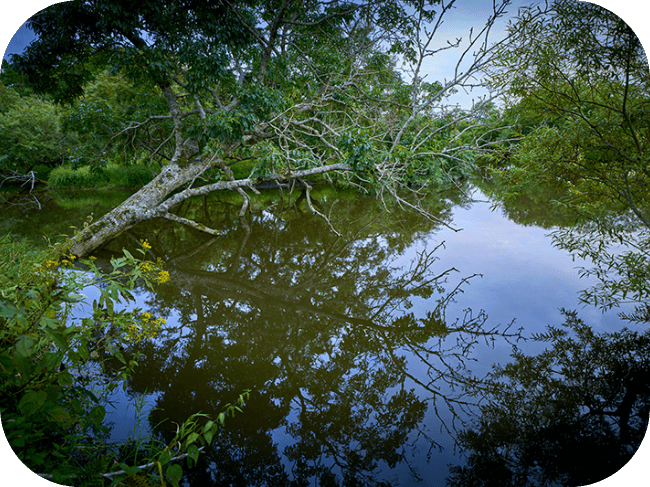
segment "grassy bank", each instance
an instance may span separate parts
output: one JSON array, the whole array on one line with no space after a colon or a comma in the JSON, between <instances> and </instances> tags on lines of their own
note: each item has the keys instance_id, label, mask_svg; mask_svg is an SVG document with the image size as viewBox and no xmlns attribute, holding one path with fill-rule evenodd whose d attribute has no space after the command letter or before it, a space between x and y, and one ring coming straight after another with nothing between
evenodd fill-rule
<instances>
[{"instance_id":1,"label":"grassy bank","mask_svg":"<svg viewBox=\"0 0 650 487\"><path fill-rule=\"evenodd\" d=\"M149 168L143 165L120 166L110 164L104 167L98 166L86 166L75 169L65 166L58 167L51 171L48 179L48 183L51 188L62 189L94 188L113 189L141 187L149 182L155 177L156 173Z\"/></svg>"}]
</instances>

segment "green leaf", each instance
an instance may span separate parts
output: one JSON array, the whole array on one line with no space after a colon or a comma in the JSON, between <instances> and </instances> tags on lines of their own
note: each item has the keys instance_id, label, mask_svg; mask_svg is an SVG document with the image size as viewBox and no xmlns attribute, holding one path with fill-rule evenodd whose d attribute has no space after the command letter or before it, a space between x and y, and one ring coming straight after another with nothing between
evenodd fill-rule
<instances>
[{"instance_id":1,"label":"green leaf","mask_svg":"<svg viewBox=\"0 0 650 487\"><path fill-rule=\"evenodd\" d=\"M141 470L141 469L136 466L130 466L124 463L119 463L119 467L125 472L129 475L134 475L142 471Z\"/></svg>"},{"instance_id":2,"label":"green leaf","mask_svg":"<svg viewBox=\"0 0 650 487\"><path fill-rule=\"evenodd\" d=\"M14 448L24 448L26 443L26 439L24 435L21 435L10 439L10 443L13 449Z\"/></svg>"},{"instance_id":3,"label":"green leaf","mask_svg":"<svg viewBox=\"0 0 650 487\"><path fill-rule=\"evenodd\" d=\"M39 370L46 370L49 372L59 367L62 356L58 353L51 352L47 352L41 356L38 366Z\"/></svg>"},{"instance_id":4,"label":"green leaf","mask_svg":"<svg viewBox=\"0 0 650 487\"><path fill-rule=\"evenodd\" d=\"M212 431L206 431L203 436L207 444L210 444L213 438L214 434L214 432Z\"/></svg>"},{"instance_id":5,"label":"green leaf","mask_svg":"<svg viewBox=\"0 0 650 487\"><path fill-rule=\"evenodd\" d=\"M48 408L47 415L51 421L61 424L66 422L70 420L70 415L67 410L66 410L61 406L57 406L49 409ZM47 403L50 404L52 403Z\"/></svg>"},{"instance_id":6,"label":"green leaf","mask_svg":"<svg viewBox=\"0 0 650 487\"><path fill-rule=\"evenodd\" d=\"M66 371L61 371L57 376L57 380L58 384L62 387L72 387L73 383L73 379L72 375L68 372Z\"/></svg>"},{"instance_id":7,"label":"green leaf","mask_svg":"<svg viewBox=\"0 0 650 487\"><path fill-rule=\"evenodd\" d=\"M15 352L12 357L13 364L16 371L24 380L28 379L33 367L31 361L26 357L17 352Z\"/></svg>"},{"instance_id":8,"label":"green leaf","mask_svg":"<svg viewBox=\"0 0 650 487\"><path fill-rule=\"evenodd\" d=\"M78 348L78 352L84 362L88 360L89 353L88 349L85 343L82 343Z\"/></svg>"},{"instance_id":9,"label":"green leaf","mask_svg":"<svg viewBox=\"0 0 650 487\"><path fill-rule=\"evenodd\" d=\"M212 430L215 425L214 421L208 420L204 427L204 432L209 432L207 431Z\"/></svg>"},{"instance_id":10,"label":"green leaf","mask_svg":"<svg viewBox=\"0 0 650 487\"><path fill-rule=\"evenodd\" d=\"M194 432L188 436L187 443L187 445L191 445L193 443L198 439L200 435L198 433Z\"/></svg>"},{"instance_id":11,"label":"green leaf","mask_svg":"<svg viewBox=\"0 0 650 487\"><path fill-rule=\"evenodd\" d=\"M48 338L53 341L60 350L65 351L68 346L68 342L65 336L65 334L59 331L51 330L46 330L45 333Z\"/></svg>"},{"instance_id":12,"label":"green leaf","mask_svg":"<svg viewBox=\"0 0 650 487\"><path fill-rule=\"evenodd\" d=\"M67 295L60 295L57 300L64 302L73 304L76 303L83 301L83 298L79 296Z\"/></svg>"},{"instance_id":13,"label":"green leaf","mask_svg":"<svg viewBox=\"0 0 650 487\"><path fill-rule=\"evenodd\" d=\"M79 359L80 359L79 355L76 351L72 350L71 349L68 353L68 357L74 365L77 365L79 363Z\"/></svg>"},{"instance_id":14,"label":"green leaf","mask_svg":"<svg viewBox=\"0 0 650 487\"><path fill-rule=\"evenodd\" d=\"M170 482L176 487L178 486L178 482L181 478L183 474L182 468L177 464L172 464L167 468L166 475Z\"/></svg>"},{"instance_id":15,"label":"green leaf","mask_svg":"<svg viewBox=\"0 0 650 487\"><path fill-rule=\"evenodd\" d=\"M32 337L27 335L22 335L24 336L19 337L16 344L16 349L21 356L26 357L31 356L34 352L33 348L36 340Z\"/></svg>"},{"instance_id":16,"label":"green leaf","mask_svg":"<svg viewBox=\"0 0 650 487\"><path fill-rule=\"evenodd\" d=\"M172 457L173 456L171 451L170 450L166 450L160 455L159 460L160 464L164 466L170 462Z\"/></svg>"},{"instance_id":17,"label":"green leaf","mask_svg":"<svg viewBox=\"0 0 650 487\"><path fill-rule=\"evenodd\" d=\"M199 450L197 446L193 444L188 448L188 452L187 452L190 465L193 466L197 465L199 454Z\"/></svg>"},{"instance_id":18,"label":"green leaf","mask_svg":"<svg viewBox=\"0 0 650 487\"><path fill-rule=\"evenodd\" d=\"M75 398L72 402L72 406L75 413L78 414L82 413L83 409L83 407L80 400L77 398Z\"/></svg>"},{"instance_id":19,"label":"green leaf","mask_svg":"<svg viewBox=\"0 0 650 487\"><path fill-rule=\"evenodd\" d=\"M24 317L24 313L11 303L3 301L0 301L0 317L10 318L14 318L15 316L19 316Z\"/></svg>"},{"instance_id":20,"label":"green leaf","mask_svg":"<svg viewBox=\"0 0 650 487\"><path fill-rule=\"evenodd\" d=\"M96 405L90 412L88 416L90 420L95 426L100 426L105 417L106 413L105 408L100 405Z\"/></svg>"},{"instance_id":21,"label":"green leaf","mask_svg":"<svg viewBox=\"0 0 650 487\"><path fill-rule=\"evenodd\" d=\"M1 354L0 357L0 370L5 373L7 374L12 372L14 368L14 365L12 360L10 356L6 354Z\"/></svg>"},{"instance_id":22,"label":"green leaf","mask_svg":"<svg viewBox=\"0 0 650 487\"><path fill-rule=\"evenodd\" d=\"M41 390L38 391L30 390L25 393L25 394L21 399L18 405L19 409L23 414L27 415L31 415L40 410L44 403L47 398L47 394Z\"/></svg>"},{"instance_id":23,"label":"green leaf","mask_svg":"<svg viewBox=\"0 0 650 487\"><path fill-rule=\"evenodd\" d=\"M124 258L112 258L110 262L114 269L115 270L116 270L124 266L125 264L126 259Z\"/></svg>"},{"instance_id":24,"label":"green leaf","mask_svg":"<svg viewBox=\"0 0 650 487\"><path fill-rule=\"evenodd\" d=\"M59 320L54 318L50 318L44 315L43 315L40 320L40 324L41 328L45 329L50 328L54 329L58 327L59 325Z\"/></svg>"}]
</instances>

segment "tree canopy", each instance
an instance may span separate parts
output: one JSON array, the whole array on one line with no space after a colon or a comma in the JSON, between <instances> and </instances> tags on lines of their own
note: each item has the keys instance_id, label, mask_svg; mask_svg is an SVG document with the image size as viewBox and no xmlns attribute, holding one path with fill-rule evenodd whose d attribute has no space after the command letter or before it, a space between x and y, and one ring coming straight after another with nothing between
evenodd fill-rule
<instances>
[{"instance_id":1,"label":"tree canopy","mask_svg":"<svg viewBox=\"0 0 650 487\"><path fill-rule=\"evenodd\" d=\"M514 34L501 52L492 72L494 85L507 87L509 108L512 114L520 119L526 135L514 151L514 163L505 180L515 187L530 182L550 184L563 183L576 208L596 217L603 202L616 203L632 211L645 226L649 226L647 188L650 181L650 116L650 72L646 55L638 38L629 26L612 12L590 3L561 0L553 3L549 11L542 15L534 8L524 10L512 28Z\"/></svg>"},{"instance_id":2,"label":"tree canopy","mask_svg":"<svg viewBox=\"0 0 650 487\"><path fill-rule=\"evenodd\" d=\"M418 186L470 163L473 151L486 147L471 136L477 120L465 112L451 114L444 100L450 92L475 85L474 75L484 68L495 48L487 42L495 19L503 14L510 1L496 2L482 29L470 33L464 46L458 41L440 48L435 42L443 19L451 13L455 2L393 0L366 2L286 0L245 2L181 0L160 9L157 2L77 0L52 6L31 18L29 25L40 37L12 62L38 92L49 92L57 101L66 102L77 98L96 75L91 66L104 65L135 83L148 86L166 100L165 108L137 116L121 129L122 133L167 126L167 136L151 151L168 161L158 177L124 204L79 235L71 244L72 253L86 254L142 220L161 217L211 232L208 228L178 217L171 211L181 201L192 196L225 189L238 191L243 199L242 215L247 212L250 191L260 182L294 181L308 186L305 178L336 173L348 173L347 181L424 213L410 184L417 179ZM447 49L459 49L459 60L453 77L443 82L423 79L422 62ZM246 161L254 161L250 176L235 180L231 168Z\"/></svg>"}]
</instances>

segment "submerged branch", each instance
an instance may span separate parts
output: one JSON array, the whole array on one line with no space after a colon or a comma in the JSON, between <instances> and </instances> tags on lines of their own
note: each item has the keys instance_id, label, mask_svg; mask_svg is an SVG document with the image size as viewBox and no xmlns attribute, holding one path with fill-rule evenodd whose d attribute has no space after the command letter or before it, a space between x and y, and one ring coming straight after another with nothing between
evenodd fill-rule
<instances>
[{"instance_id":1,"label":"submerged branch","mask_svg":"<svg viewBox=\"0 0 650 487\"><path fill-rule=\"evenodd\" d=\"M305 186L306 192L305 194L306 198L307 204L310 209L312 213L320 217L325 220L329 227L331 231L339 237L341 237L341 235L333 226L330 221L328 217L319 211L314 207L312 202L310 193L312 188L307 182L301 179L297 179Z\"/></svg>"},{"instance_id":2,"label":"submerged branch","mask_svg":"<svg viewBox=\"0 0 650 487\"><path fill-rule=\"evenodd\" d=\"M190 227L205 233L215 236L222 236L226 233L221 231L212 229L206 226L189 219L184 218L173 214L169 212L163 212L160 216L167 219Z\"/></svg>"},{"instance_id":3,"label":"submerged branch","mask_svg":"<svg viewBox=\"0 0 650 487\"><path fill-rule=\"evenodd\" d=\"M252 188L257 184L264 182L284 182L290 180L300 179L309 176L321 174L336 171L351 171L351 167L346 164L340 163L302 170L294 171L285 175L277 173L265 178L257 179L250 177L243 179L228 181L220 181L195 188L188 188L176 194L162 203L159 207L161 211L169 211L172 207L193 196L205 195L215 191L226 190L234 190L246 188Z\"/></svg>"}]
</instances>

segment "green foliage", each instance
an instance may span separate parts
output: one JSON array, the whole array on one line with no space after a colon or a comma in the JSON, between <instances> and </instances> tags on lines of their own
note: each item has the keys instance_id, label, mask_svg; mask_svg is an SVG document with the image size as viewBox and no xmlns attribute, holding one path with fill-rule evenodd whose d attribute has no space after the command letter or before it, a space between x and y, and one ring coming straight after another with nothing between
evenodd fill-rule
<instances>
[{"instance_id":1,"label":"green foliage","mask_svg":"<svg viewBox=\"0 0 650 487\"><path fill-rule=\"evenodd\" d=\"M166 120L160 118L146 130L139 130L131 124L135 120L158 116L165 113L165 102L158 89L149 85L135 84L118 73L112 73L105 69L99 69L93 81L84 86L84 95L69 105L62 114L64 130L75 142L73 149L67 156L77 165L91 164L96 165L107 160L124 165L129 165L131 161L139 156L145 148L156 147L166 138L170 127Z\"/></svg>"},{"instance_id":2,"label":"green foliage","mask_svg":"<svg viewBox=\"0 0 650 487\"><path fill-rule=\"evenodd\" d=\"M14 452L31 469L45 474L56 482L89 485L102 485L102 474L114 469L117 457L124 472L109 475L135 474L143 469L128 466L116 447L106 443L109 430L103 423L106 411L104 406L107 395L122 382L124 386L138 364L138 354L127 355L124 351L128 344L151 337L161 320L152 320L151 316L138 310L118 310L118 303L134 302L132 291L137 283L164 282L168 277L167 273L125 251L123 257L111 259L112 271L101 273L91 259L80 262L87 268L84 272L72 269L74 258L65 254L64 247L53 247L45 252L33 252L25 243L8 236L0 238L0 402L3 430ZM183 472L179 465L169 465L163 474L162 467L185 451L195 463L198 450L192 445L200 438L203 443L210 440L215 432L212 426L198 425L196 415L180 426L173 443L169 445L151 444L153 457L161 469L159 473L175 486ZM92 310L86 317L77 317L73 311L76 305L84 300L83 290L93 286L101 293L92 303ZM244 403L244 396L227 411L234 413ZM150 247L145 241L140 250L143 255Z\"/></svg>"},{"instance_id":3,"label":"green foliage","mask_svg":"<svg viewBox=\"0 0 650 487\"><path fill-rule=\"evenodd\" d=\"M95 78L97 62L101 62L117 71L121 71L135 83L166 82L169 72L174 72L177 61L189 66L193 90L200 91L203 83L212 86L220 77L227 59L222 53L229 49L236 49L251 42L251 33L237 19L230 9L222 4L205 1L182 0L162 10L156 1L126 2L111 1L99 3L84 1L68 2L54 5L40 12L30 19L30 25L37 35L47 37L50 48L46 57L34 44L21 55L13 58L11 62L25 74L29 83L38 91L50 91L56 100L69 101L82 94L87 83ZM145 25L148 42L128 43L140 34ZM174 59L170 52L176 53L183 59ZM55 37L48 36L52 32L59 32ZM244 11L244 16L250 16L249 12ZM195 43L202 38L203 44Z\"/></svg>"},{"instance_id":4,"label":"green foliage","mask_svg":"<svg viewBox=\"0 0 650 487\"><path fill-rule=\"evenodd\" d=\"M105 411L100 399L91 388L97 370L107 371L108 361L115 359L119 365L108 375L107 392L116 387L118 380L128 377L137 362L124 356L120 350L122 338L121 333L133 319L133 313L116 311L114 303L121 298L131 299L128 284L122 282L127 275L122 269L127 264L126 260L114 262L114 272L102 277L91 262L87 262L94 277L81 278L77 273L56 269L57 265L71 266L72 257L60 258L53 252L45 255L27 251L24 245L5 236L0 243L4 255L10 258L4 267L0 287L0 318L3 322L0 337L0 391L3 427L10 444L20 459L35 471L51 471L56 478L74 473L81 458L71 453L92 443L92 438L105 436L108 431L103 422ZM100 299L94 302L92 316L75 323L70 322L72 307L82 299L80 293L84 287L100 283L106 286ZM137 272L129 280L132 289Z\"/></svg>"},{"instance_id":5,"label":"green foliage","mask_svg":"<svg viewBox=\"0 0 650 487\"><path fill-rule=\"evenodd\" d=\"M60 121L60 110L50 102L33 95L22 97L13 89L0 82L0 145L3 149L0 159L0 177L22 175L32 170L38 171L38 177L46 177L49 170L61 162L67 145Z\"/></svg>"},{"instance_id":6,"label":"green foliage","mask_svg":"<svg viewBox=\"0 0 650 487\"><path fill-rule=\"evenodd\" d=\"M650 183L650 72L643 48L632 30L619 18L607 10L589 3L564 0L554 3L549 15L538 15L534 9L524 11L511 30L516 34L512 43L502 51L500 60L495 67L492 80L495 85L508 88L510 117L519 119L519 130L527 136L512 152L511 163L503 173L504 181L511 186L514 194L526 184L562 185L566 196L561 202L590 217L601 215L606 205L614 202L633 211L637 218L650 228L647 187Z\"/></svg>"},{"instance_id":7,"label":"green foliage","mask_svg":"<svg viewBox=\"0 0 650 487\"><path fill-rule=\"evenodd\" d=\"M124 131L133 118L149 116L160 112L160 96L150 88L130 85L123 77L110 75L105 71L100 71L95 80L87 85L84 97L65 109L57 106L43 98L26 93L22 95L12 88L0 83L0 141L5 149L0 157L0 177L23 175L33 170L37 178L46 181L52 176L50 183L54 187L140 187L152 179L151 171L142 166L146 160L139 146L159 145L162 130L166 130L164 120L156 127L152 127L144 134L137 131ZM88 165L89 169L76 174L58 165L68 161L75 168ZM120 170L116 165L129 166ZM121 136L114 135L123 132Z\"/></svg>"},{"instance_id":8,"label":"green foliage","mask_svg":"<svg viewBox=\"0 0 650 487\"><path fill-rule=\"evenodd\" d=\"M342 134L338 141L339 147L346 156L345 162L358 171L367 171L373 167L376 163L376 155L373 157L373 145L369 139L368 134L360 129Z\"/></svg>"}]
</instances>

